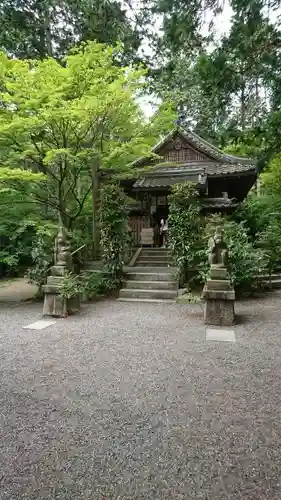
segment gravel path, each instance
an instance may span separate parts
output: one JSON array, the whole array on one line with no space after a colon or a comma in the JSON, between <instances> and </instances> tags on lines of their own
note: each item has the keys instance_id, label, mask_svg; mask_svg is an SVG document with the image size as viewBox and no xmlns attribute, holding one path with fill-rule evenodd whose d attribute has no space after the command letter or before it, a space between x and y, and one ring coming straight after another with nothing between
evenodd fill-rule
<instances>
[{"instance_id":1,"label":"gravel path","mask_svg":"<svg viewBox=\"0 0 281 500\"><path fill-rule=\"evenodd\" d=\"M28 283L26 279L22 278L6 280L0 280L0 303L5 302L12 302L12 303L16 302L25 301L33 298L36 294L37 290L37 286L32 284Z\"/></svg>"},{"instance_id":2,"label":"gravel path","mask_svg":"<svg viewBox=\"0 0 281 500\"><path fill-rule=\"evenodd\" d=\"M129 304L110 301L87 306L80 315L63 320L41 331L25 330L21 327L41 318L42 305L36 303L0 306L0 500L70 500L276 500L281 498L281 383L281 361L280 294L261 300L247 301L237 305L238 312L243 315L243 322L235 327L236 343L206 342L200 305Z\"/></svg>"}]
</instances>

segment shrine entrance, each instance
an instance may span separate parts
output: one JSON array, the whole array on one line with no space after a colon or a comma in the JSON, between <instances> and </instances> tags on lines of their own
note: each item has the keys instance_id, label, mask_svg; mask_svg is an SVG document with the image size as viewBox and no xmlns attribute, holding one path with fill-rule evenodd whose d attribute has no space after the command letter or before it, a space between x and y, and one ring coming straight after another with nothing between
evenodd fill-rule
<instances>
[{"instance_id":1,"label":"shrine entrance","mask_svg":"<svg viewBox=\"0 0 281 500\"><path fill-rule=\"evenodd\" d=\"M232 213L240 202L245 198L257 179L257 173L256 162L252 159L238 157L225 153L194 133L177 126L152 149L153 156L146 156L135 161L134 166L139 170L139 174L136 178L126 179L122 184L126 192L135 202L135 206L130 212L129 222L134 235L135 242L138 246L140 239L141 228L153 228L162 218L167 219L169 214L168 197L174 185L184 182L192 182L197 188L203 213ZM145 168L151 166L151 170Z\"/></svg>"},{"instance_id":2,"label":"shrine entrance","mask_svg":"<svg viewBox=\"0 0 281 500\"><path fill-rule=\"evenodd\" d=\"M129 224L131 228L134 241L136 245L139 245L141 241L141 233L143 229L151 229L154 233L154 240L156 240L156 246L159 246L161 240L157 236L157 230L159 233L161 219L168 219L169 210L168 201L168 193L153 194L147 193L138 193L137 197L139 208L131 212L129 219Z\"/></svg>"}]
</instances>

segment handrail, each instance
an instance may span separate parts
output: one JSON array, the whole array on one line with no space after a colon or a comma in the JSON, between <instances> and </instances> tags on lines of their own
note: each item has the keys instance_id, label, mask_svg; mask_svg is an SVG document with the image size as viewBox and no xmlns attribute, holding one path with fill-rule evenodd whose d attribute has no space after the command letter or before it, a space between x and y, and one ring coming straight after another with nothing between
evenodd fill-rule
<instances>
[{"instance_id":1,"label":"handrail","mask_svg":"<svg viewBox=\"0 0 281 500\"><path fill-rule=\"evenodd\" d=\"M83 248L87 246L88 245L84 244L83 245L71 253L71 257L72 256L82 249ZM54 264L50 265L47 269L46 272L47 272L51 271L49 270L55 265Z\"/></svg>"},{"instance_id":2,"label":"handrail","mask_svg":"<svg viewBox=\"0 0 281 500\"><path fill-rule=\"evenodd\" d=\"M72 256L78 252L82 249L86 247L86 244L83 244L82 246L72 252L71 255Z\"/></svg>"}]
</instances>

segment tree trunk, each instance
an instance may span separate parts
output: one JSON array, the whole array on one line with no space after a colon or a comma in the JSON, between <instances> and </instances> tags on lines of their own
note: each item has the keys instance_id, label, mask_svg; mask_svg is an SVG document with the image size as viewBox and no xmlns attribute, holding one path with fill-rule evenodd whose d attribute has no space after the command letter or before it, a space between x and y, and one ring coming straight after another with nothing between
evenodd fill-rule
<instances>
[{"instance_id":1,"label":"tree trunk","mask_svg":"<svg viewBox=\"0 0 281 500\"><path fill-rule=\"evenodd\" d=\"M67 229L69 229L68 225L69 223L69 218L67 217L66 206L65 193L64 195L65 189L62 171L62 167L60 165L60 180L58 183L57 199L58 207L58 218L59 224Z\"/></svg>"},{"instance_id":2,"label":"tree trunk","mask_svg":"<svg viewBox=\"0 0 281 500\"><path fill-rule=\"evenodd\" d=\"M256 193L259 198L261 194L261 184L260 179L258 176L256 183Z\"/></svg>"},{"instance_id":3,"label":"tree trunk","mask_svg":"<svg viewBox=\"0 0 281 500\"><path fill-rule=\"evenodd\" d=\"M245 83L243 82L241 90L241 128L243 132L245 129L245 116L246 112L245 97Z\"/></svg>"},{"instance_id":4,"label":"tree trunk","mask_svg":"<svg viewBox=\"0 0 281 500\"><path fill-rule=\"evenodd\" d=\"M92 169L92 208L93 216L92 220L93 252L93 259L96 260L99 258L100 250L100 229L99 218L100 196L100 180L99 167L99 163L98 159L93 162Z\"/></svg>"},{"instance_id":5,"label":"tree trunk","mask_svg":"<svg viewBox=\"0 0 281 500\"><path fill-rule=\"evenodd\" d=\"M40 14L41 19L40 36L40 54L42 58L46 57L47 54L48 57L52 57L53 55L52 37L51 32L51 21L50 8L52 8L47 6L45 7L43 6L41 11Z\"/></svg>"},{"instance_id":6,"label":"tree trunk","mask_svg":"<svg viewBox=\"0 0 281 500\"><path fill-rule=\"evenodd\" d=\"M255 85L256 103L260 102L259 101L259 80L257 76L255 80Z\"/></svg>"}]
</instances>

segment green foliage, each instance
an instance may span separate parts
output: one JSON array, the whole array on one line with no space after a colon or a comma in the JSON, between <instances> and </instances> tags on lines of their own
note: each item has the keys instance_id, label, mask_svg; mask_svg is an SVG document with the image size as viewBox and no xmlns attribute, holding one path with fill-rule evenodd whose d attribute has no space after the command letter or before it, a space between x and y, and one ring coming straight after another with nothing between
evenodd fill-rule
<instances>
[{"instance_id":1,"label":"green foliage","mask_svg":"<svg viewBox=\"0 0 281 500\"><path fill-rule=\"evenodd\" d=\"M277 269L281 262L281 222L278 212L272 213L273 206L268 204L270 197L263 197L251 196L235 215L236 220L215 215L203 220L200 216L200 209L194 186L187 184L176 185L170 198L170 214L169 219L170 233L170 246L174 264L178 269L182 284L188 279L192 282L206 282L210 266L208 260L208 243L211 236L213 236L217 225L222 227L225 240L228 246L229 254L229 275L237 290L248 292L258 286L258 276ZM274 205L277 210L278 199ZM186 272L193 270L193 274ZM279 197L279 207L281 202Z\"/></svg>"},{"instance_id":2,"label":"green foliage","mask_svg":"<svg viewBox=\"0 0 281 500\"><path fill-rule=\"evenodd\" d=\"M200 264L198 268L202 283L206 280L210 266L208 262L208 244L209 238L213 236L217 225L221 226L223 231L224 237L228 247L229 257L229 275L231 280L237 289L244 291L249 291L257 285L257 276L261 274L266 270L268 263L267 255L262 249L255 247L253 243L249 239L247 230L243 222L238 223L232 220L229 220L219 216L215 215L207 219L202 242L204 244L198 254L200 260Z\"/></svg>"},{"instance_id":3,"label":"green foliage","mask_svg":"<svg viewBox=\"0 0 281 500\"><path fill-rule=\"evenodd\" d=\"M22 269L26 268L31 262L31 257L32 243L35 236L37 226L39 225L42 218L38 205L30 200L25 196L14 190L6 184L5 189L0 180L0 210L1 214L0 223L0 274L16 274ZM3 169L0 168L0 176ZM20 182L26 182L21 180Z\"/></svg>"},{"instance_id":4,"label":"green foliage","mask_svg":"<svg viewBox=\"0 0 281 500\"><path fill-rule=\"evenodd\" d=\"M223 0L189 0L188 2L185 0L155 0L152 2L154 11L162 17L163 21L163 33L159 41L159 47L166 55L175 56L183 52L188 55L191 51L195 51L202 47L204 37L201 31L202 25L204 21L204 15L209 8L213 14L218 12L223 5Z\"/></svg>"},{"instance_id":5,"label":"green foliage","mask_svg":"<svg viewBox=\"0 0 281 500\"><path fill-rule=\"evenodd\" d=\"M265 148L264 138L260 132L254 129L250 131L238 132L232 129L225 132L224 137L221 137L221 142L224 152L228 153L232 155L241 157L254 158L261 157ZM226 147L223 145L226 144Z\"/></svg>"},{"instance_id":6,"label":"green foliage","mask_svg":"<svg viewBox=\"0 0 281 500\"><path fill-rule=\"evenodd\" d=\"M76 43L87 40L94 40L105 43L114 43L119 40L124 43L126 59L129 60L135 56L140 43L143 29L142 19L139 15L139 24L133 28L120 1L94 0L96 1L86 0L77 1L69 0L2 0L0 8L1 22L0 47L5 48L8 53L19 58L44 58L48 56L61 57Z\"/></svg>"},{"instance_id":7,"label":"green foliage","mask_svg":"<svg viewBox=\"0 0 281 500\"><path fill-rule=\"evenodd\" d=\"M4 219L0 226L5 236L1 236L0 241L0 262L8 274L16 274L20 267L24 267L30 263L30 254L32 246L32 240L35 233L37 221L29 219L30 220L23 220L13 221L9 218L9 224L7 224L8 221Z\"/></svg>"},{"instance_id":8,"label":"green foliage","mask_svg":"<svg viewBox=\"0 0 281 500\"><path fill-rule=\"evenodd\" d=\"M155 0L156 11L161 13L163 21L162 28L163 33L158 42L158 64L154 74L152 87L157 95L164 96L170 93L177 108L181 122L195 129L198 134L224 147L230 147L235 154L262 155L280 151L281 147L279 130L281 121L280 114L281 95L280 91L281 69L279 53L280 41L280 17L271 15L270 7L280 5L280 1L272 2L265 0L231 0L230 4L233 12L230 29L221 37L221 30L217 28L216 14L229 11L226 2L213 0L208 1L194 0L187 2L183 0ZM201 30L202 24L207 21L204 15L206 8L214 11L208 30ZM222 26L220 18L217 25Z\"/></svg>"},{"instance_id":9,"label":"green foliage","mask_svg":"<svg viewBox=\"0 0 281 500\"><path fill-rule=\"evenodd\" d=\"M59 290L62 297L66 299L70 299L77 296L81 296L83 292L83 285L80 276L69 271L62 277L61 282L59 286Z\"/></svg>"},{"instance_id":10,"label":"green foliage","mask_svg":"<svg viewBox=\"0 0 281 500\"><path fill-rule=\"evenodd\" d=\"M195 266L196 260L196 254L200 240L200 231L201 227L200 218L200 209L198 193L193 183L187 182L173 186L172 193L169 197L169 247L171 252L173 263L177 268L181 282L184 282L187 270Z\"/></svg>"},{"instance_id":11,"label":"green foliage","mask_svg":"<svg viewBox=\"0 0 281 500\"><path fill-rule=\"evenodd\" d=\"M268 166L268 167L261 177L263 184L264 189L266 193L272 196L276 196L281 199L281 152L273 157Z\"/></svg>"},{"instance_id":12,"label":"green foliage","mask_svg":"<svg viewBox=\"0 0 281 500\"><path fill-rule=\"evenodd\" d=\"M41 217L38 205L26 195L19 190L24 189L29 186L38 186L44 179L44 175L18 169L13 169L2 167L0 169L0 209L1 213L0 226L0 274L17 274L21 268L25 268L30 264L31 260L32 241L35 235L36 228L40 223Z\"/></svg>"},{"instance_id":13,"label":"green foliage","mask_svg":"<svg viewBox=\"0 0 281 500\"><path fill-rule=\"evenodd\" d=\"M124 67L115 64L116 58L121 57L122 48L102 45L92 42L73 50L66 58L63 66L52 58L40 61L10 59L0 52L1 68L0 161L0 207L5 206L1 221L1 261L14 271L22 259L18 257L20 245L15 248L15 234L22 223L21 218L40 222L42 218L54 223L58 218L75 237L75 249L79 239L88 242L92 227L93 199L98 208L100 178L116 179L133 172L132 161L147 153L161 132L172 126L172 108L164 102L150 122L145 122L136 98L144 87L145 70L136 66ZM47 263L36 264L32 278L42 283ZM44 252L44 244L35 238L35 245ZM13 217L15 224L10 224ZM36 261L40 258L34 254Z\"/></svg>"},{"instance_id":14,"label":"green foliage","mask_svg":"<svg viewBox=\"0 0 281 500\"><path fill-rule=\"evenodd\" d=\"M45 178L42 173L35 173L29 170L25 170L18 168L0 167L0 192L1 194L1 189L4 190L5 183L7 183L10 181L16 181L19 183L33 183L42 182Z\"/></svg>"},{"instance_id":15,"label":"green foliage","mask_svg":"<svg viewBox=\"0 0 281 500\"><path fill-rule=\"evenodd\" d=\"M48 222L42 223L35 228L36 230L35 238L33 240L31 253L32 259L32 266L27 270L26 276L31 283L35 283L38 287L39 293L37 294L42 295L42 286L45 284L49 271L54 259L54 245L58 230L58 226L56 224L46 221Z\"/></svg>"},{"instance_id":16,"label":"green foliage","mask_svg":"<svg viewBox=\"0 0 281 500\"><path fill-rule=\"evenodd\" d=\"M78 275L70 272L63 277L60 287L60 293L64 298L69 299L76 296L80 296L81 300L86 301L102 296L106 296L119 288L120 284L120 280L106 273L93 271L85 271Z\"/></svg>"},{"instance_id":17,"label":"green foliage","mask_svg":"<svg viewBox=\"0 0 281 500\"><path fill-rule=\"evenodd\" d=\"M254 241L257 235L257 234L263 231L272 221L278 221L281 225L281 196L267 194L263 189L260 195L253 194L249 195L245 201L240 206L233 216L234 220L238 222L244 222L249 231L249 234Z\"/></svg>"},{"instance_id":18,"label":"green foliage","mask_svg":"<svg viewBox=\"0 0 281 500\"><path fill-rule=\"evenodd\" d=\"M249 151L257 149L257 138L261 140L262 149L276 152L281 149L279 136L281 95L280 91L281 69L279 53L280 41L280 16L272 15L273 10L280 6L280 0L232 0L228 2L232 10L231 28L226 35L221 36L221 20L215 17L225 9L229 14L229 5L223 0L144 0L140 2L113 0L82 0L78 2L71 0L2 0L0 7L1 24L0 45L8 54L21 59L43 59L49 56L60 60L77 43L93 40L107 44L121 43L123 47L114 54L114 65L126 65L141 58L148 61L151 79L151 87L157 96L172 98L183 122L195 127L198 132L227 146L229 138L230 147L241 149L241 144L247 144ZM154 21L162 23L159 30L154 28ZM146 43L140 52L141 43L144 39ZM248 140L250 136L253 140L253 149ZM235 140L240 133L238 146ZM207 18L212 18L206 27ZM155 49L151 57L151 47Z\"/></svg>"},{"instance_id":19,"label":"green foliage","mask_svg":"<svg viewBox=\"0 0 281 500\"><path fill-rule=\"evenodd\" d=\"M281 262L281 220L277 221L273 219L258 236L257 244L264 250L267 257L269 275L271 275L274 270L280 270Z\"/></svg>"},{"instance_id":20,"label":"green foliage","mask_svg":"<svg viewBox=\"0 0 281 500\"><path fill-rule=\"evenodd\" d=\"M264 252L267 262L267 271L270 276L274 270L280 270L281 262L281 198L278 183L278 173L276 176L276 185L273 180L274 176L272 170L279 169L280 162L276 158L271 164L269 171L263 176L266 180L262 189L262 194L259 196L255 195L249 196L247 200L243 203L235 215L237 221L243 221L244 225L249 229L249 233L252 239L253 244L261 248Z\"/></svg>"},{"instance_id":21,"label":"green foliage","mask_svg":"<svg viewBox=\"0 0 281 500\"><path fill-rule=\"evenodd\" d=\"M239 222L244 222L254 243L257 241L265 249L268 260L268 269L269 273L278 265L279 257L278 238L280 238L281 224L281 155L279 154L272 159L268 167L261 176L261 185L260 194L258 195L252 193L248 197L241 205L234 215L235 219Z\"/></svg>"},{"instance_id":22,"label":"green foliage","mask_svg":"<svg viewBox=\"0 0 281 500\"><path fill-rule=\"evenodd\" d=\"M121 277L125 256L129 242L129 231L127 217L127 207L128 201L126 196L122 190L118 185L112 185L108 184L103 186L101 192L101 205L100 214L101 236L101 244L102 260L107 271L114 277Z\"/></svg>"},{"instance_id":23,"label":"green foliage","mask_svg":"<svg viewBox=\"0 0 281 500\"><path fill-rule=\"evenodd\" d=\"M82 292L82 300L90 300L93 298L101 296L106 296L110 294L119 288L121 283L120 280L105 272L84 271L81 275L82 285L83 285Z\"/></svg>"},{"instance_id":24,"label":"green foliage","mask_svg":"<svg viewBox=\"0 0 281 500\"><path fill-rule=\"evenodd\" d=\"M146 71L137 66L120 67L115 65L115 58L123 52L120 46L113 47L91 42L72 50L61 65L53 58L31 63L27 60L8 59L5 55L0 53L1 64L2 104L0 120L0 156L4 169L1 177L1 186L12 188L28 196L59 216L66 229L73 229L79 218L85 214L85 206L91 197L92 185L97 183L97 179L106 171L107 177L122 175L131 170L131 161L147 153L161 129L161 123L166 130L168 117L172 117L170 106L163 106L159 112L149 123L145 123L140 109L135 98L143 88ZM45 180L38 185L32 181L36 175L36 180L42 180L43 175ZM18 173L24 179L31 182L19 182ZM93 165L97 166L93 174Z\"/></svg>"}]
</instances>

